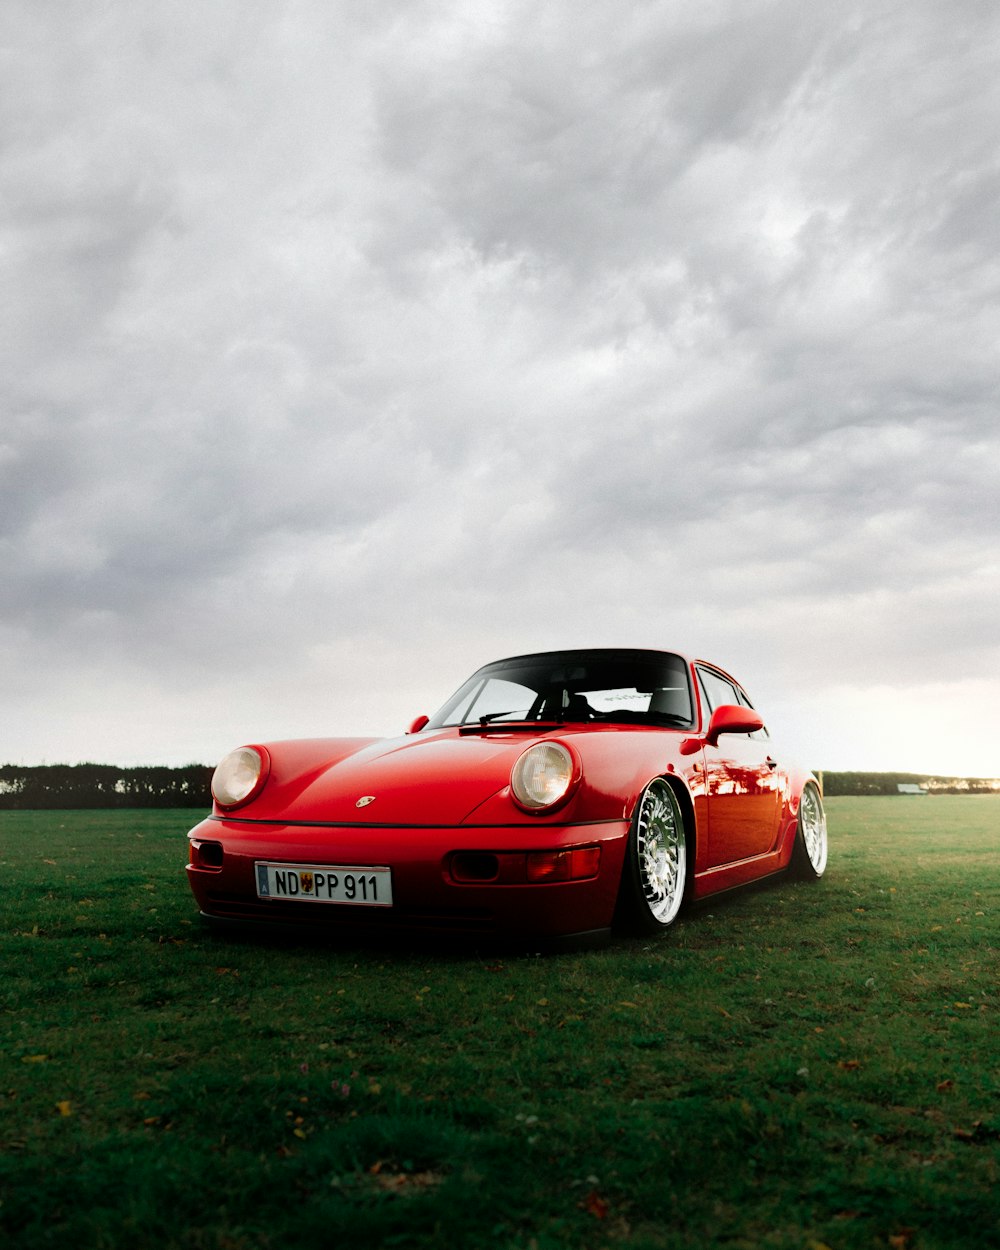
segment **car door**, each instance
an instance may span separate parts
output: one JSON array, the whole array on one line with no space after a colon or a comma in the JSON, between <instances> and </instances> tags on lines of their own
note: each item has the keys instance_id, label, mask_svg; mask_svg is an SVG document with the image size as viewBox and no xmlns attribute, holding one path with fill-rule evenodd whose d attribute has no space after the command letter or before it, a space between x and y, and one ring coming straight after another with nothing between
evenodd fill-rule
<instances>
[{"instance_id":1,"label":"car door","mask_svg":"<svg viewBox=\"0 0 1000 1250\"><path fill-rule=\"evenodd\" d=\"M723 734L716 746L705 746L706 790L708 805L709 867L741 861L768 852L776 845L781 809L781 775L771 754L766 729L754 734ZM726 704L750 706L748 698L727 676L700 664L697 668L700 695L705 706L704 723L716 707Z\"/></svg>"}]
</instances>

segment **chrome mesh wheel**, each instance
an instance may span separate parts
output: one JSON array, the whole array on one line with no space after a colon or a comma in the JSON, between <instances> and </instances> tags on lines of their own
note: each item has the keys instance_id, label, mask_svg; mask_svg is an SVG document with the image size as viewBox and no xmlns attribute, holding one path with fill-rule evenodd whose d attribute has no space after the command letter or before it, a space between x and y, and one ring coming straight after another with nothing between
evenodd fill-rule
<instances>
[{"instance_id":1,"label":"chrome mesh wheel","mask_svg":"<svg viewBox=\"0 0 1000 1250\"><path fill-rule=\"evenodd\" d=\"M822 876L827 863L828 845L826 820L821 797L816 786L810 782L804 787L800 803L793 864L800 876L813 879Z\"/></svg>"},{"instance_id":2,"label":"chrome mesh wheel","mask_svg":"<svg viewBox=\"0 0 1000 1250\"><path fill-rule=\"evenodd\" d=\"M687 865L686 843L682 818L671 788L664 781L654 781L646 789L641 799L635 823L633 848L640 892L649 916L656 925L664 927L670 924L679 912L684 895Z\"/></svg>"}]
</instances>

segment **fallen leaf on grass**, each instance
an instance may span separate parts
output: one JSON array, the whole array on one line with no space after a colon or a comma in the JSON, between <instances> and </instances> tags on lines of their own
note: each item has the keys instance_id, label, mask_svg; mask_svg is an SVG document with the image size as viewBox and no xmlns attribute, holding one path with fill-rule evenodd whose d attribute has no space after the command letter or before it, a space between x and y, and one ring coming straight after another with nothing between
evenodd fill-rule
<instances>
[{"instance_id":1,"label":"fallen leaf on grass","mask_svg":"<svg viewBox=\"0 0 1000 1250\"><path fill-rule=\"evenodd\" d=\"M596 1219L601 1220L606 1219L609 1209L608 1202L604 1199L595 1191L591 1190L580 1204L581 1208Z\"/></svg>"},{"instance_id":2,"label":"fallen leaf on grass","mask_svg":"<svg viewBox=\"0 0 1000 1250\"><path fill-rule=\"evenodd\" d=\"M444 1178L441 1174L430 1171L409 1173L403 1172L393 1172L383 1170L373 1175L373 1181L381 1189L395 1193L430 1188L441 1184Z\"/></svg>"},{"instance_id":3,"label":"fallen leaf on grass","mask_svg":"<svg viewBox=\"0 0 1000 1250\"><path fill-rule=\"evenodd\" d=\"M22 1062L32 1064L42 1063L47 1061L49 1057L47 1054L35 1054L37 1055L22 1056Z\"/></svg>"},{"instance_id":4,"label":"fallen leaf on grass","mask_svg":"<svg viewBox=\"0 0 1000 1250\"><path fill-rule=\"evenodd\" d=\"M860 1069L861 1065L860 1061L855 1059L837 1061L837 1065L839 1069L847 1071L854 1071Z\"/></svg>"},{"instance_id":5,"label":"fallen leaf on grass","mask_svg":"<svg viewBox=\"0 0 1000 1250\"><path fill-rule=\"evenodd\" d=\"M71 1104L69 1100L62 1100L56 1103L56 1108L59 1112L60 1116L65 1117L70 1117L73 1113Z\"/></svg>"}]
</instances>

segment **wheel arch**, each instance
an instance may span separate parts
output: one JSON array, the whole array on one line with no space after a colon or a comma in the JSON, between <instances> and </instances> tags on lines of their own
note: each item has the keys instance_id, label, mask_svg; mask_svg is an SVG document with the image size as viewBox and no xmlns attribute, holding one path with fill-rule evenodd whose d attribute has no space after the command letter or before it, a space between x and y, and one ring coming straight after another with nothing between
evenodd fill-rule
<instances>
[{"instance_id":1,"label":"wheel arch","mask_svg":"<svg viewBox=\"0 0 1000 1250\"><path fill-rule=\"evenodd\" d=\"M656 781L662 781L670 786L678 802L684 822L686 835L691 839L693 848L696 832L694 802L684 778L671 770L650 775L638 774L632 782L632 797L626 808L627 817L629 821L633 820L637 809L647 788Z\"/></svg>"},{"instance_id":2,"label":"wheel arch","mask_svg":"<svg viewBox=\"0 0 1000 1250\"><path fill-rule=\"evenodd\" d=\"M668 771L650 776L643 781L637 783L634 796L628 811L628 819L630 823L634 820L637 809L648 786L657 781L662 781L670 787L678 803L683 821L692 877L697 847L697 828L693 798L683 778L673 771Z\"/></svg>"},{"instance_id":3,"label":"wheel arch","mask_svg":"<svg viewBox=\"0 0 1000 1250\"><path fill-rule=\"evenodd\" d=\"M683 821L688 862L688 871L685 892L686 896L690 898L693 889L697 860L697 830L693 798L682 778L671 772L661 774L660 779L669 785L677 801Z\"/></svg>"}]
</instances>

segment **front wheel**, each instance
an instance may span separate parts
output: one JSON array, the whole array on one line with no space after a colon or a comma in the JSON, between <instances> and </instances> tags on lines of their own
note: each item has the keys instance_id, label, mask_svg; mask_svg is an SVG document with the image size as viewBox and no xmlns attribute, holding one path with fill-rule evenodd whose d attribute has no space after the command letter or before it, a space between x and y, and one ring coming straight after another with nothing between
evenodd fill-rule
<instances>
[{"instance_id":1,"label":"front wheel","mask_svg":"<svg viewBox=\"0 0 1000 1250\"><path fill-rule=\"evenodd\" d=\"M640 933L654 933L669 927L677 917L684 899L687 880L687 846L682 815L671 786L661 780L654 780L645 789L637 805L631 828L620 894L620 916L624 926Z\"/></svg>"},{"instance_id":2,"label":"front wheel","mask_svg":"<svg viewBox=\"0 0 1000 1250\"><path fill-rule=\"evenodd\" d=\"M822 876L826 866L828 850L826 817L818 787L811 781L804 786L800 802L797 827L791 865L793 875L804 880L816 880Z\"/></svg>"}]
</instances>

